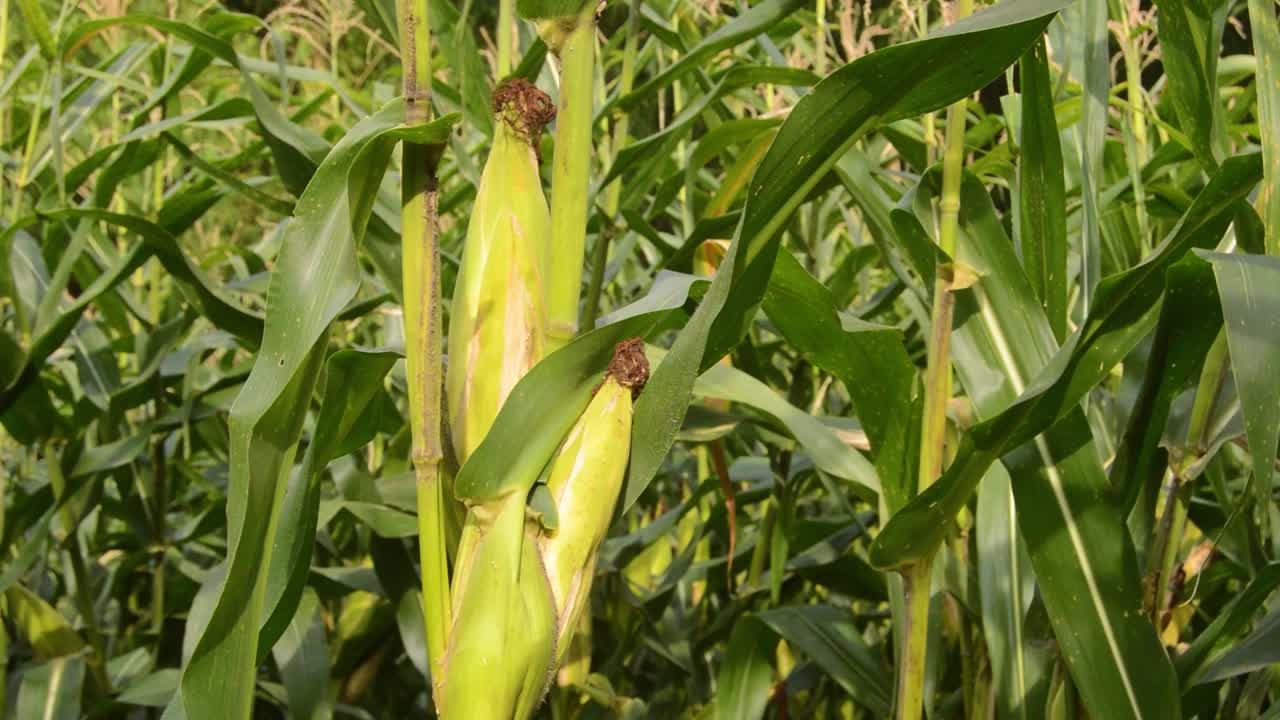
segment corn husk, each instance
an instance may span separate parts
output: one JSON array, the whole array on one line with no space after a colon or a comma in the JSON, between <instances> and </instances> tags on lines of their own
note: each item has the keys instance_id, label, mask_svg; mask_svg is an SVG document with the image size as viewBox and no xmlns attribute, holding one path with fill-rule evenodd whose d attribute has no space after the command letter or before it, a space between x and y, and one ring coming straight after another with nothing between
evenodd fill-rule
<instances>
[{"instance_id":1,"label":"corn husk","mask_svg":"<svg viewBox=\"0 0 1280 720\"><path fill-rule=\"evenodd\" d=\"M440 715L451 720L521 720L532 715L547 687L552 673L557 625L554 602L536 545L536 529L526 527L524 494L515 492L502 500L471 509L463 533L452 589L453 619L443 665L444 671L436 693Z\"/></svg>"},{"instance_id":2,"label":"corn husk","mask_svg":"<svg viewBox=\"0 0 1280 720\"><path fill-rule=\"evenodd\" d=\"M495 93L496 125L492 150L485 164L469 224L451 309L446 385L452 439L459 464L465 461L480 443L504 401L519 379L543 357L546 326L546 304L543 277L550 240L550 218L538 171L538 159L534 147L544 123L555 113L549 98L525 81L506 83Z\"/></svg>"},{"instance_id":3,"label":"corn husk","mask_svg":"<svg viewBox=\"0 0 1280 720\"><path fill-rule=\"evenodd\" d=\"M557 509L560 526L542 537L542 556L560 620L560 631L557 643L557 659L563 659L580 618L587 606L599 547L608 530L625 476L630 448L633 391L647 379L648 371L642 341L635 339L620 344L603 383L563 443L552 465L547 484Z\"/></svg>"}]
</instances>

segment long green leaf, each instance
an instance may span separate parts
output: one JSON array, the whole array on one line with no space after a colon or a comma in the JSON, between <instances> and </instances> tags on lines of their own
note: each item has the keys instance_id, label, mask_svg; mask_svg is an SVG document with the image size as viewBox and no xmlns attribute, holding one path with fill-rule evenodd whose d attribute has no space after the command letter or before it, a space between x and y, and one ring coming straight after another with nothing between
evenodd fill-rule
<instances>
[{"instance_id":1,"label":"long green leaf","mask_svg":"<svg viewBox=\"0 0 1280 720\"><path fill-rule=\"evenodd\" d=\"M1204 671L1198 682L1202 683L1215 681L1263 669L1280 662L1280 608L1271 612L1257 624L1253 632L1230 650L1212 662Z\"/></svg>"},{"instance_id":2,"label":"long green leaf","mask_svg":"<svg viewBox=\"0 0 1280 720\"><path fill-rule=\"evenodd\" d=\"M78 720L82 718L81 697L86 667L85 658L78 656L58 658L29 669L23 674L17 697L16 717L46 720Z\"/></svg>"},{"instance_id":3,"label":"long green leaf","mask_svg":"<svg viewBox=\"0 0 1280 720\"><path fill-rule=\"evenodd\" d=\"M876 654L862 639L850 613L843 609L824 605L779 608L758 613L755 617L787 641L795 649L809 656L848 692L855 702L870 711L874 717L889 717L892 703L892 681Z\"/></svg>"},{"instance_id":4,"label":"long green leaf","mask_svg":"<svg viewBox=\"0 0 1280 720\"><path fill-rule=\"evenodd\" d=\"M1139 394L1130 413L1128 424L1117 448L1110 472L1111 482L1121 508L1130 508L1140 495L1143 500L1141 518L1154 518L1156 495L1167 468L1167 453L1160 446L1175 397L1194 384L1199 377L1202 361L1222 326L1222 316L1210 264L1189 253L1167 271L1167 289Z\"/></svg>"},{"instance_id":5,"label":"long green leaf","mask_svg":"<svg viewBox=\"0 0 1280 720\"><path fill-rule=\"evenodd\" d=\"M901 333L893 329L851 323L839 315L836 302L830 291L807 273L789 253L779 253L762 306L769 318L791 345L812 363L840 379L852 399L856 415L869 439L881 490L891 511L898 509L914 494L915 476L911 470L911 444L907 439L916 424L912 413L911 394L916 372L903 346Z\"/></svg>"},{"instance_id":6,"label":"long green leaf","mask_svg":"<svg viewBox=\"0 0 1280 720\"><path fill-rule=\"evenodd\" d=\"M830 474L857 483L872 493L878 493L880 488L874 468L861 454L841 441L832 431L815 418L790 404L764 383L749 374L732 367L718 364L704 372L695 383L695 394L732 401L756 408L777 418L812 458L816 467Z\"/></svg>"},{"instance_id":7,"label":"long green leaf","mask_svg":"<svg viewBox=\"0 0 1280 720\"><path fill-rule=\"evenodd\" d=\"M324 720L332 715L328 705L329 655L325 635L326 631L316 594L309 592L304 595L295 615L273 653L286 687L290 716L305 720Z\"/></svg>"},{"instance_id":8,"label":"long green leaf","mask_svg":"<svg viewBox=\"0 0 1280 720\"><path fill-rule=\"evenodd\" d=\"M1034 717L1037 713L1027 703L1032 694L1033 678L1024 649L1026 645L1025 618L1031 603L1035 582L1025 543L1018 531L1010 477L1002 464L994 462L979 486L977 502L976 523L980 531L977 535L977 564L984 638L988 649L997 704L1002 717L1013 718Z\"/></svg>"},{"instance_id":9,"label":"long green leaf","mask_svg":"<svg viewBox=\"0 0 1280 720\"><path fill-rule=\"evenodd\" d=\"M648 431L635 439L623 507L630 507L659 469L684 416L695 377L725 354L743 336L766 289L778 249L781 231L801 202L859 137L878 125L943 107L992 81L1034 41L1065 2L1035 0L1030 2L1002 3L956 23L936 35L914 42L892 46L858 59L824 79L792 109L752 180L742 222L707 294L650 381L649 389L635 405L636 426Z\"/></svg>"},{"instance_id":10,"label":"long green leaf","mask_svg":"<svg viewBox=\"0 0 1280 720\"><path fill-rule=\"evenodd\" d=\"M718 52L760 35L804 4L803 0L767 0L754 5L744 12L715 30L681 55L678 61L634 89L631 93L618 99L602 110L600 114L606 114L613 109L627 110L649 95L669 85L692 70L704 67L706 59ZM577 0L560 0L560 2L574 2Z\"/></svg>"},{"instance_id":11,"label":"long green leaf","mask_svg":"<svg viewBox=\"0 0 1280 720\"><path fill-rule=\"evenodd\" d=\"M1225 132L1217 90L1217 61L1221 43L1221 25L1214 20L1215 8L1213 4L1190 0L1161 0L1156 4L1159 11L1158 36L1162 60L1168 83L1168 93L1177 112L1180 126L1191 142L1191 149L1203 167L1212 171L1222 159Z\"/></svg>"},{"instance_id":12,"label":"long green leaf","mask_svg":"<svg viewBox=\"0 0 1280 720\"><path fill-rule=\"evenodd\" d=\"M1133 546L1126 529L1109 502L1107 482L1088 427L1077 407L1064 407L1065 419L1004 458L1012 480L1018 528L1024 536L1053 629L1074 681L1089 708L1123 717L1172 717L1178 714L1173 672L1152 627L1138 611L1139 581ZM968 289L956 292L955 326L952 335L954 367L983 424L970 431L970 437L1027 392L1029 380L1051 362L1056 343L1047 319L1012 250L983 185L966 174L961 195L961 234L958 240L956 261L972 269L979 279ZM916 223L921 234L940 183L936 170L927 175L914 193L903 200L912 209L894 211L896 224ZM916 513L932 492L932 487L890 520L870 554L874 563L883 538L902 516ZM985 475L995 457L984 456L979 465ZM954 516L938 515L935 520L945 529ZM910 537L905 542L916 543L930 538Z\"/></svg>"},{"instance_id":13,"label":"long green leaf","mask_svg":"<svg viewBox=\"0 0 1280 720\"><path fill-rule=\"evenodd\" d=\"M1257 119L1265 165L1265 190L1261 195L1263 203L1262 212L1266 234L1266 251L1272 255L1280 255L1280 25L1274 4L1265 0L1248 0L1247 4L1257 65L1255 86L1257 90Z\"/></svg>"},{"instance_id":14,"label":"long green leaf","mask_svg":"<svg viewBox=\"0 0 1280 720\"><path fill-rule=\"evenodd\" d=\"M1245 589L1233 598L1228 605L1219 610L1212 622L1197 635L1188 648L1177 657L1175 663L1184 690L1195 682L1216 647L1242 633L1257 612L1280 585L1280 564L1274 563L1261 569Z\"/></svg>"},{"instance_id":15,"label":"long green leaf","mask_svg":"<svg viewBox=\"0 0 1280 720\"><path fill-rule=\"evenodd\" d=\"M1021 94L1021 136L1019 140L1020 162L1018 166L1018 200L1020 208L1019 250L1023 266L1058 340L1065 338L1067 323L1067 232L1065 182L1060 138L1055 113L1045 44L1042 38L1020 60Z\"/></svg>"},{"instance_id":16,"label":"long green leaf","mask_svg":"<svg viewBox=\"0 0 1280 720\"><path fill-rule=\"evenodd\" d=\"M296 216L288 227L268 292L268 306L263 342L253 369L231 410L231 475L228 493L228 568L215 608L184 670L181 686L182 701L188 718L248 717L253 696L260 622L272 552L269 542L315 381L324 360L329 325L355 296L361 278L354 250L362 236L385 166L396 141L408 136L421 144L441 144L456 118L448 117L417 128L398 128L404 109L396 101L352 128L325 158L298 203Z\"/></svg>"},{"instance_id":17,"label":"long green leaf","mask_svg":"<svg viewBox=\"0 0 1280 720\"><path fill-rule=\"evenodd\" d=\"M987 467L1007 449L1030 440L1064 416L1151 330L1157 318L1160 297L1164 289L1164 272L1191 248L1213 246L1231 221L1237 203L1246 196L1261 176L1260 156L1255 153L1226 160L1164 243L1138 267L1106 279L1099 287L1094 311L1049 362L1023 386L1015 403L970 429L962 441L954 461L942 478L889 521L870 549L871 561L879 567L903 566L924 558L941 544L947 523L969 499ZM989 374L996 387L1010 382L1006 373ZM987 392L975 382L976 391Z\"/></svg>"},{"instance_id":18,"label":"long green leaf","mask_svg":"<svg viewBox=\"0 0 1280 720\"><path fill-rule=\"evenodd\" d=\"M634 337L644 337L658 328L679 303L669 301L669 307L627 317L584 334L540 362L523 377L509 395L488 433L460 470L455 482L455 493L459 498L477 503L491 500L511 491L527 492L589 402L619 342Z\"/></svg>"},{"instance_id":19,"label":"long green leaf","mask_svg":"<svg viewBox=\"0 0 1280 720\"><path fill-rule=\"evenodd\" d=\"M1104 157L1110 80L1109 61L1108 0L1085 0L1069 18L1080 23L1080 27L1068 22L1072 30L1070 42L1079 44L1082 114L1077 130L1080 170L1080 193L1082 201L1082 223L1079 244L1082 309L1085 314L1091 313L1094 303L1093 295L1101 279L1101 189L1099 185L1104 169Z\"/></svg>"},{"instance_id":20,"label":"long green leaf","mask_svg":"<svg viewBox=\"0 0 1280 720\"><path fill-rule=\"evenodd\" d=\"M754 720L762 717L768 700L772 682L773 671L770 662L775 644L773 634L759 621L739 622L733 630L718 674L713 717L717 720Z\"/></svg>"},{"instance_id":21,"label":"long green leaf","mask_svg":"<svg viewBox=\"0 0 1280 720\"><path fill-rule=\"evenodd\" d=\"M240 71L243 81L242 85L266 134L266 140L275 157L278 170L289 189L296 194L302 194L316 166L329 150L328 145L322 138L305 128L292 122L281 114L258 84L252 74L241 62L232 45L211 33L184 23L147 15L125 15L83 22L61 39L60 52L65 56L95 34L116 26L147 27L178 37L214 57L227 63Z\"/></svg>"},{"instance_id":22,"label":"long green leaf","mask_svg":"<svg viewBox=\"0 0 1280 720\"><path fill-rule=\"evenodd\" d=\"M168 273L183 284L195 305L216 325L241 338L251 347L259 345L262 335L262 317L243 308L239 302L211 283L204 273L181 249L178 240L161 226L139 217L90 208L68 208L41 213L53 219L80 218L98 220L123 228L140 237L153 255L159 259Z\"/></svg>"},{"instance_id":23,"label":"long green leaf","mask_svg":"<svg viewBox=\"0 0 1280 720\"><path fill-rule=\"evenodd\" d=\"M1280 257L1214 253L1204 253L1213 265L1223 312L1233 376L1240 401L1252 460L1253 485L1259 510L1258 518L1265 539L1270 535L1269 521L1277 447L1280 442Z\"/></svg>"},{"instance_id":24,"label":"long green leaf","mask_svg":"<svg viewBox=\"0 0 1280 720\"><path fill-rule=\"evenodd\" d=\"M298 472L290 477L281 506L280 515L268 577L258 655L263 657L296 616L310 568L321 499L321 477L328 463L351 450L350 438L355 437L357 446L368 441L376 430L367 420L366 414L381 392L385 376L399 357L398 353L349 350L336 351L326 362L325 392L316 421L314 432Z\"/></svg>"}]
</instances>

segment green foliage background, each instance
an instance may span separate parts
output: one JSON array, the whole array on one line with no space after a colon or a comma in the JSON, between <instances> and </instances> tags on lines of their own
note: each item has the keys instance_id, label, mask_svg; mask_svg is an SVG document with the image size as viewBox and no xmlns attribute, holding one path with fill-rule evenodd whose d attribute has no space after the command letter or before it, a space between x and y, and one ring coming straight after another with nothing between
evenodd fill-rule
<instances>
[{"instance_id":1,"label":"green foliage background","mask_svg":"<svg viewBox=\"0 0 1280 720\"><path fill-rule=\"evenodd\" d=\"M1005 1L952 25L933 2L612 0L601 8L584 313L600 322L519 385L482 450L456 471L459 494L476 500L494 492L510 467L541 467L596 382L616 340L643 334L658 365L638 403L626 495L601 557L591 613L591 676L555 690L539 713L552 717L888 717L904 614L900 571L934 559L924 703L931 717L1280 717L1279 521L1274 490L1280 402L1280 32L1272 0ZM386 0L193 3L0 0L0 597L3 717L227 717L233 702L251 702L254 718L402 717L432 714L418 585L415 488L405 414L399 196L401 142L437 145L444 298L448 298L490 136L496 3L432 0L434 122L404 127L394 5ZM938 273L956 275L946 473L922 494L916 492L925 359ZM959 101L967 119L955 255L939 250L944 108ZM517 73L555 96L560 74L530 19L518 20ZM633 91L619 91L629 26L637 32ZM724 253L714 280L700 248ZM556 152L550 132L541 143L545 175Z\"/></svg>"}]
</instances>

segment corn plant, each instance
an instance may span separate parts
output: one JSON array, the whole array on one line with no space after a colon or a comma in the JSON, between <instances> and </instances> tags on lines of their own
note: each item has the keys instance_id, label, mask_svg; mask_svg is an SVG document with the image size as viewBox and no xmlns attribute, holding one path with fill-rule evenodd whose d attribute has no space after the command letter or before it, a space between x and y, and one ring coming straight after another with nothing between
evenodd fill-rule
<instances>
[{"instance_id":1,"label":"corn plant","mask_svg":"<svg viewBox=\"0 0 1280 720\"><path fill-rule=\"evenodd\" d=\"M1280 406L1280 26L1273 0L1128 2L1095 0L710 0L220 0L0 0L0 718L554 718L1280 718L1280 508L1276 500Z\"/></svg>"}]
</instances>

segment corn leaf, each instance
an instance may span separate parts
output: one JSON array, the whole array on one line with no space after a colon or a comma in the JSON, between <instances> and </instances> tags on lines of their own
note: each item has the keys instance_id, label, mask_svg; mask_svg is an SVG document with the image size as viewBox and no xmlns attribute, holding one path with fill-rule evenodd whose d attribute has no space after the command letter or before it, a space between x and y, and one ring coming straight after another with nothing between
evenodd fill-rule
<instances>
[{"instance_id":1,"label":"corn leaf","mask_svg":"<svg viewBox=\"0 0 1280 720\"><path fill-rule=\"evenodd\" d=\"M60 613L39 596L22 585L14 585L5 590L4 597L7 608L7 616L21 635L26 639L40 658L50 659L71 655L85 648L85 642Z\"/></svg>"},{"instance_id":2,"label":"corn leaf","mask_svg":"<svg viewBox=\"0 0 1280 720\"><path fill-rule=\"evenodd\" d=\"M773 635L763 624L757 621L738 622L731 634L726 652L716 680L717 689L713 709L713 717L717 720L754 720L763 716L772 684L773 671L770 661L775 643Z\"/></svg>"},{"instance_id":3,"label":"corn leaf","mask_svg":"<svg viewBox=\"0 0 1280 720\"><path fill-rule=\"evenodd\" d=\"M1066 200L1062 153L1050 82L1047 51L1042 38L1020 60L1021 94L1021 135L1019 139L1018 196L1020 211L1019 255L1027 276L1049 320L1055 336L1060 340L1066 336L1068 278Z\"/></svg>"},{"instance_id":4,"label":"corn leaf","mask_svg":"<svg viewBox=\"0 0 1280 720\"><path fill-rule=\"evenodd\" d=\"M1122 508L1130 508L1139 498L1147 511L1138 515L1153 518L1158 490L1167 468L1168 453L1160 446L1174 399L1198 380L1201 362L1222 326L1222 317L1211 265L1189 253L1167 270L1167 287L1141 386L1110 470L1111 483ZM1135 536L1141 540L1147 533L1138 532Z\"/></svg>"},{"instance_id":5,"label":"corn leaf","mask_svg":"<svg viewBox=\"0 0 1280 720\"><path fill-rule=\"evenodd\" d=\"M86 660L79 656L57 658L31 668L24 673L19 686L15 717L28 718L39 718L43 720L78 720L83 717L81 710L81 689L85 679Z\"/></svg>"},{"instance_id":6,"label":"corn leaf","mask_svg":"<svg viewBox=\"0 0 1280 720\"><path fill-rule=\"evenodd\" d=\"M1178 714L1173 672L1152 627L1138 611L1139 583L1132 541L1109 502L1107 482L1088 427L1077 407L1066 406L1066 417L1046 433L1005 456L1012 487L1017 526L1026 542L1050 621L1074 681L1088 707L1125 717L1170 717ZM1029 381L1052 360L1057 341L981 183L966 174L961 193L961 235L957 242L957 261L979 277L971 288L957 291L952 355L956 373L974 404L975 414L987 423L1024 395ZM893 216L897 225L917 224L916 233L925 234L923 222L930 218L931 197L940 187L939 172L929 173ZM871 551L876 562L884 533L931 495L936 483L890 520ZM1017 579L1017 567L1005 568L1010 584ZM1025 634L1019 620L1009 630L1019 637ZM980 464L985 476L995 458ZM948 525L952 516L939 515L938 523ZM1135 331L1145 335L1145 325L1137 321ZM1023 674L1023 690L1031 683Z\"/></svg>"},{"instance_id":7,"label":"corn leaf","mask_svg":"<svg viewBox=\"0 0 1280 720\"><path fill-rule=\"evenodd\" d=\"M1191 149L1203 167L1211 171L1221 161L1226 138L1217 90L1217 60L1221 43L1222 23L1214 16L1221 16L1220 4L1181 0L1161 0L1157 4L1159 12L1158 34L1170 95L1178 116L1180 127L1191 142Z\"/></svg>"},{"instance_id":8,"label":"corn leaf","mask_svg":"<svg viewBox=\"0 0 1280 720\"><path fill-rule=\"evenodd\" d=\"M1253 632L1234 647L1207 666L1198 682L1204 683L1212 682L1263 669L1280 661L1280 610L1274 610L1258 622Z\"/></svg>"},{"instance_id":9,"label":"corn leaf","mask_svg":"<svg viewBox=\"0 0 1280 720\"><path fill-rule=\"evenodd\" d=\"M991 663L993 681L996 687L996 702L1002 717L1022 717L1027 715L1036 679L1032 659L1024 650L1026 646L1025 618L1034 596L1035 580L1025 543L1017 528L1017 515L1008 471L998 462L992 465L980 483L977 496L976 521L982 530L977 539L977 565L984 635Z\"/></svg>"},{"instance_id":10,"label":"corn leaf","mask_svg":"<svg viewBox=\"0 0 1280 720\"><path fill-rule=\"evenodd\" d=\"M1253 482L1263 539L1270 536L1269 508L1272 502L1277 447L1280 442L1280 257L1214 253L1204 253L1205 257L1213 264L1225 324L1233 377L1243 413L1246 433L1252 458Z\"/></svg>"},{"instance_id":11,"label":"corn leaf","mask_svg":"<svg viewBox=\"0 0 1280 720\"><path fill-rule=\"evenodd\" d=\"M328 700L329 653L325 636L325 625L319 611L319 602L314 592L306 592L298 605L296 614L273 650L275 661L281 669L291 716L304 720L322 720L331 716Z\"/></svg>"},{"instance_id":12,"label":"corn leaf","mask_svg":"<svg viewBox=\"0 0 1280 720\"><path fill-rule=\"evenodd\" d=\"M310 569L321 498L321 479L325 468L332 461L371 439L377 427L369 412L378 412L384 378L399 357L398 353L349 350L337 351L326 360L325 391L313 434L298 472L291 475L281 504L280 517L268 576L258 654L262 658L295 618Z\"/></svg>"},{"instance_id":13,"label":"corn leaf","mask_svg":"<svg viewBox=\"0 0 1280 720\"><path fill-rule=\"evenodd\" d=\"M1217 616L1175 660L1176 666L1182 686L1186 689L1200 680L1201 671L1215 650L1244 631L1259 610L1280 585L1280 564L1272 563L1260 569L1251 582L1220 611Z\"/></svg>"},{"instance_id":14,"label":"corn leaf","mask_svg":"<svg viewBox=\"0 0 1280 720\"><path fill-rule=\"evenodd\" d=\"M878 661L875 651L866 645L848 613L844 609L823 605L779 608L758 613L754 617L769 627L793 647L811 658L830 675L860 705L877 717L889 717L892 704L893 682Z\"/></svg>"},{"instance_id":15,"label":"corn leaf","mask_svg":"<svg viewBox=\"0 0 1280 720\"><path fill-rule=\"evenodd\" d=\"M941 108L986 84L1020 56L1064 3L1038 1L999 4L954 24L924 40L888 47L852 62L823 80L790 113L753 178L741 224L708 292L662 364L653 372L649 391L637 401L635 426L652 430L636 439L623 507L631 506L658 470L685 413L694 378L717 361L741 338L762 298L778 251L781 229L810 192L857 139L877 125Z\"/></svg>"},{"instance_id":16,"label":"corn leaf","mask_svg":"<svg viewBox=\"0 0 1280 720\"><path fill-rule=\"evenodd\" d=\"M969 430L944 476L890 521L871 548L872 563L882 567L906 565L921 559L940 545L946 523L970 497L988 466L1009 448L1030 440L1072 410L1080 399L1153 328L1164 286L1164 272L1191 248L1212 246L1218 241L1233 217L1235 205L1255 186L1261 174L1260 156L1256 153L1227 159L1167 239L1142 265L1106 279L1099 289L1096 308L1043 369L1031 378L1014 404ZM1000 387L1009 382L1005 374L988 370L988 379Z\"/></svg>"},{"instance_id":17,"label":"corn leaf","mask_svg":"<svg viewBox=\"0 0 1280 720\"><path fill-rule=\"evenodd\" d=\"M719 52L760 35L804 4L803 0L765 0L755 4L729 22L724 24L702 39L693 47L686 50L677 62L635 88L628 95L616 99L601 111L602 116L614 109L627 110L648 96L664 88L691 71L704 67L708 58ZM560 3L573 3L579 0L559 0ZM541 0L552 5L556 0ZM520 11L528 16L522 3ZM535 0L521 0L531 5Z\"/></svg>"},{"instance_id":18,"label":"corn leaf","mask_svg":"<svg viewBox=\"0 0 1280 720\"><path fill-rule=\"evenodd\" d=\"M424 144L442 144L456 118L451 116L417 128L399 128L404 109L397 101L353 127L328 155L298 201L297 214L288 229L270 286L264 340L253 369L231 412L231 481L228 493L228 555L226 575L215 607L183 673L181 692L186 718L247 717L252 702L260 625L271 557L270 531L281 500L314 385L324 358L329 326L354 296L361 281L354 251L363 233L380 180L395 142L407 137Z\"/></svg>"},{"instance_id":19,"label":"corn leaf","mask_svg":"<svg viewBox=\"0 0 1280 720\"><path fill-rule=\"evenodd\" d=\"M1280 166L1280 25L1274 5L1263 0L1250 0L1247 4L1257 65L1255 86L1258 96L1256 115L1266 170L1265 177L1266 190L1261 194L1263 223L1267 230L1266 253L1280 256Z\"/></svg>"}]
</instances>

